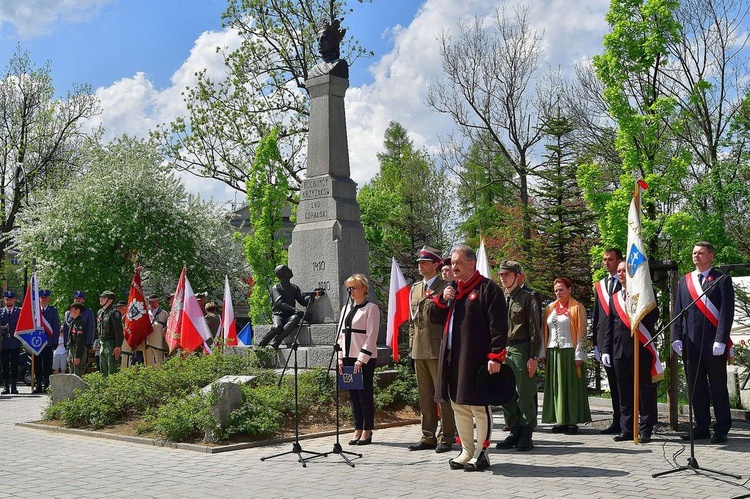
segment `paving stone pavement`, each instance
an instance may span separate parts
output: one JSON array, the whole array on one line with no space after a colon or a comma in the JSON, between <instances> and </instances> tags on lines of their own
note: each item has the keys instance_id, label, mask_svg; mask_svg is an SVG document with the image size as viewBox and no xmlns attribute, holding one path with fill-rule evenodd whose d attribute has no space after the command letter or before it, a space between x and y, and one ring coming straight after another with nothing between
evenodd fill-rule
<instances>
[{"instance_id":1,"label":"paving stone pavement","mask_svg":"<svg viewBox=\"0 0 750 499\"><path fill-rule=\"evenodd\" d=\"M304 468L293 453L264 461L259 458L293 450L290 443L216 454L212 454L45 431L15 425L39 419L48 397L23 394L0 398L0 497L56 498L183 497L213 498L254 497L325 499L336 497L379 498L414 497L424 498L487 497L537 498L541 497L662 498L729 498L749 494L750 423L736 422L727 445L695 444L695 457L701 467L743 475L741 480L687 470L652 479L651 474L685 464L691 450L672 433L657 434L651 444L615 443L609 435L600 435L597 428L582 426L578 436L551 434L548 425L541 425L534 435L535 448L529 452L491 450L491 469L477 474L450 470L446 461L458 453L438 454L431 451L409 452L406 446L416 442L420 433L418 425L375 430L372 446L348 447L349 433L342 436L344 450L355 450L363 454L352 469L336 454L310 460ZM304 451L327 452L332 449L335 437L322 437L300 441ZM604 404L591 405L595 421L612 417ZM494 441L504 438L502 414L495 413Z\"/></svg>"}]
</instances>

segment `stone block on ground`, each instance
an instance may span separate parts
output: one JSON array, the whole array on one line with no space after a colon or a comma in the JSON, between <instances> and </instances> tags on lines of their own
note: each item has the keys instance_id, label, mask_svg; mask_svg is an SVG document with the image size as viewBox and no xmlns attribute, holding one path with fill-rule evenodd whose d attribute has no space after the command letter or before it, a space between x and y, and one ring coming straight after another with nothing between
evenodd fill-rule
<instances>
[{"instance_id":1,"label":"stone block on ground","mask_svg":"<svg viewBox=\"0 0 750 499\"><path fill-rule=\"evenodd\" d=\"M90 385L80 377L74 374L55 374L50 377L50 390L52 398L52 402L55 403L65 400L71 399L75 397L75 390L85 391Z\"/></svg>"},{"instance_id":2,"label":"stone block on ground","mask_svg":"<svg viewBox=\"0 0 750 499\"><path fill-rule=\"evenodd\" d=\"M210 408L209 412L219 428L223 428L227 427L229 414L234 410L242 406L243 400L240 384L234 381L224 381L220 380L207 387L213 390L216 399ZM204 436L205 442L215 442L219 440L212 429L207 429Z\"/></svg>"}]
</instances>

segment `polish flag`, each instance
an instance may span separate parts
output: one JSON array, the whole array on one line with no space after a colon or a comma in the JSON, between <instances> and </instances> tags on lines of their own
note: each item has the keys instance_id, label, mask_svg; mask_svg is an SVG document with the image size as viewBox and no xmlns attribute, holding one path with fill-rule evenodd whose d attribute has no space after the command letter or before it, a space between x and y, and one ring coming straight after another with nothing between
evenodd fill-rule
<instances>
[{"instance_id":1,"label":"polish flag","mask_svg":"<svg viewBox=\"0 0 750 499\"><path fill-rule=\"evenodd\" d=\"M33 272L31 281L28 285L24 300L17 321L15 333L15 337L20 341L26 350L35 355L39 355L48 343L48 339L52 337L53 333L50 325L42 313L39 298L39 292L36 275L36 272Z\"/></svg>"},{"instance_id":2,"label":"polish flag","mask_svg":"<svg viewBox=\"0 0 750 499\"><path fill-rule=\"evenodd\" d=\"M186 271L183 267L173 299L167 324L165 337L170 353L180 346L181 333L182 327L185 290Z\"/></svg>"},{"instance_id":3,"label":"polish flag","mask_svg":"<svg viewBox=\"0 0 750 499\"><path fill-rule=\"evenodd\" d=\"M399 342L399 328L409 317L409 288L395 258L392 258L392 263L388 307L387 332L387 337L386 344L392 349L394 361L398 362L399 358L398 344Z\"/></svg>"},{"instance_id":4,"label":"polish flag","mask_svg":"<svg viewBox=\"0 0 750 499\"><path fill-rule=\"evenodd\" d=\"M202 346L207 353L212 353L206 342L212 337L201 308L194 293L187 276L184 277L184 300L182 314L182 321L180 335L180 348L186 352L192 352Z\"/></svg>"},{"instance_id":5,"label":"polish flag","mask_svg":"<svg viewBox=\"0 0 750 499\"><path fill-rule=\"evenodd\" d=\"M223 331L224 345L229 346L237 346L238 342L235 317L234 318L233 304L229 285L228 276L225 276L225 287L222 308L222 327Z\"/></svg>"}]
</instances>

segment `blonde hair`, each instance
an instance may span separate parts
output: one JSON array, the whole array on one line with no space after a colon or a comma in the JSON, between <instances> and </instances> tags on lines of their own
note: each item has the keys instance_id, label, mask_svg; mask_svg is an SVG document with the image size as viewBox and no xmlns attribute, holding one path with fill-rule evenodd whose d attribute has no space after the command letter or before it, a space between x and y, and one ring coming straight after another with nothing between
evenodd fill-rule
<instances>
[{"instance_id":1,"label":"blonde hair","mask_svg":"<svg viewBox=\"0 0 750 499\"><path fill-rule=\"evenodd\" d=\"M347 278L344 284L347 288L353 284L355 284L364 288L364 295L368 296L369 283L367 278L364 274L356 273Z\"/></svg>"}]
</instances>

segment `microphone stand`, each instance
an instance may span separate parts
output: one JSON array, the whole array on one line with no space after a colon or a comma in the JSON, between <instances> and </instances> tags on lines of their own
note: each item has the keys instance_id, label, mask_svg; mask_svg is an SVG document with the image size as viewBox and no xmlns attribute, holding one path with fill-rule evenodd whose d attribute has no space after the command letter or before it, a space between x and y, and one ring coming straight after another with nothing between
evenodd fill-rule
<instances>
[{"instance_id":1,"label":"microphone stand","mask_svg":"<svg viewBox=\"0 0 750 499\"><path fill-rule=\"evenodd\" d=\"M668 470L651 474L653 479L654 478L681 471L690 470L700 475L702 471L739 479L741 476L726 472L700 467L695 457L695 445L693 419L693 384L691 381L693 375L690 369L690 341L684 341L684 353L683 360L687 377L687 388L689 415L689 427L690 455L686 465L681 466ZM730 271L728 270L715 280L697 297L690 303L682 309L680 313L671 320L644 345L646 347L653 343L659 336L665 333L670 327L674 323L685 315L687 311L693 307L710 290L726 279ZM705 331L705 320L703 324L704 329L702 335Z\"/></svg>"},{"instance_id":2,"label":"microphone stand","mask_svg":"<svg viewBox=\"0 0 750 499\"><path fill-rule=\"evenodd\" d=\"M346 455L356 456L361 459L362 454L349 451L344 451L340 443L340 388L338 385L338 376L336 376L335 390L336 418L336 440L333 446L332 453L338 454L348 465L354 468L355 464ZM332 354L329 363L329 367L326 378L326 385L328 385L331 370L335 369L338 374L338 368L332 368L334 361L337 357L337 353L342 350L337 341L342 329L343 323L343 318L340 318L333 344ZM342 314L346 310L351 302L351 289L348 289L348 293L347 300L342 310Z\"/></svg>"},{"instance_id":3,"label":"microphone stand","mask_svg":"<svg viewBox=\"0 0 750 499\"><path fill-rule=\"evenodd\" d=\"M295 426L295 439L291 451L281 453L260 458L261 461L290 454L296 454L300 463L305 467L308 460L320 457L327 457L328 453L322 453L303 450L299 442L299 413L298 364L298 357L297 352L299 344L298 339L301 328L308 311L309 301L304 310L303 315L295 332L293 342L283 370L279 378L278 387L280 387L287 367L290 359L294 355L294 392L295 402L294 406ZM306 458L301 457L303 453L312 455Z\"/></svg>"}]
</instances>

